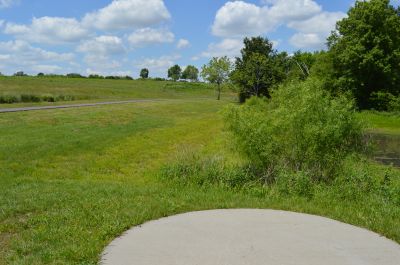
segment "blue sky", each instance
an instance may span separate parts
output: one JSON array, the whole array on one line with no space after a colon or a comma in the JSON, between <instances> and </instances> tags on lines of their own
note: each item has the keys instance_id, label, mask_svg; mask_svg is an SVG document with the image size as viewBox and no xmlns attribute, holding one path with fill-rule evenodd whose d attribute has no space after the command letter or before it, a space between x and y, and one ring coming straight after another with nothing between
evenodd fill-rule
<instances>
[{"instance_id":1,"label":"blue sky","mask_svg":"<svg viewBox=\"0 0 400 265\"><path fill-rule=\"evenodd\" d=\"M335 22L344 17L355 0L253 0L237 1L215 0L114 0L79 1L75 0L63 1L45 0L0 0L0 72L8 75L20 70L30 74L45 73L64 73L76 72L86 75L93 73L105 75L130 75L137 78L140 68L148 67L151 75L165 77L167 68L176 63L183 67L190 64L200 67L212 57L226 55L232 58L238 54L242 46L242 37L261 35L269 38L278 50L292 52L299 49L310 51L324 48L325 39L334 28Z\"/></svg>"}]
</instances>

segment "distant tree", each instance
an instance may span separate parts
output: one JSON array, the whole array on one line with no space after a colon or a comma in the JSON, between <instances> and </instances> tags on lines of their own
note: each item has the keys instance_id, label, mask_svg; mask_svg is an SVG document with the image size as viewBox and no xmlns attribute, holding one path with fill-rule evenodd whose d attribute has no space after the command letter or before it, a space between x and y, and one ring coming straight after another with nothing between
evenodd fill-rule
<instances>
[{"instance_id":1,"label":"distant tree","mask_svg":"<svg viewBox=\"0 0 400 265\"><path fill-rule=\"evenodd\" d=\"M179 65L176 65L172 66L172 67L168 69L168 78L170 78L174 80L175 81L179 80L181 77L182 71L180 66Z\"/></svg>"},{"instance_id":2,"label":"distant tree","mask_svg":"<svg viewBox=\"0 0 400 265\"><path fill-rule=\"evenodd\" d=\"M182 74L182 78L185 79L193 81L197 81L198 79L199 74L199 70L194 66L192 65L190 65L186 67Z\"/></svg>"},{"instance_id":3,"label":"distant tree","mask_svg":"<svg viewBox=\"0 0 400 265\"><path fill-rule=\"evenodd\" d=\"M270 97L270 92L271 88L282 82L286 77L287 53L282 53L278 54L273 48L273 44L267 38L260 37L244 38L244 47L241 51L241 57L236 58L235 68L231 76L232 81L240 87L240 98L241 102L252 96L263 96Z\"/></svg>"},{"instance_id":4,"label":"distant tree","mask_svg":"<svg viewBox=\"0 0 400 265\"><path fill-rule=\"evenodd\" d=\"M19 71L15 73L14 76L23 77L21 76L26 76L28 75L23 72L23 71Z\"/></svg>"},{"instance_id":5,"label":"distant tree","mask_svg":"<svg viewBox=\"0 0 400 265\"><path fill-rule=\"evenodd\" d=\"M42 77L45 76L44 73L38 73L37 75L38 77Z\"/></svg>"},{"instance_id":6,"label":"distant tree","mask_svg":"<svg viewBox=\"0 0 400 265\"><path fill-rule=\"evenodd\" d=\"M223 57L216 57L212 58L208 64L203 66L202 68L201 75L203 79L213 84L216 84L218 93L217 99L220 100L221 96L221 86L228 81L232 70L232 64L229 58L225 56Z\"/></svg>"},{"instance_id":7,"label":"distant tree","mask_svg":"<svg viewBox=\"0 0 400 265\"><path fill-rule=\"evenodd\" d=\"M73 78L85 78L85 77L78 73L70 73L66 75L68 76L66 77Z\"/></svg>"},{"instance_id":8,"label":"distant tree","mask_svg":"<svg viewBox=\"0 0 400 265\"><path fill-rule=\"evenodd\" d=\"M142 68L144 69L141 69L140 73L140 77L143 79L147 79L149 76L149 70L146 68Z\"/></svg>"},{"instance_id":9,"label":"distant tree","mask_svg":"<svg viewBox=\"0 0 400 265\"><path fill-rule=\"evenodd\" d=\"M347 17L337 23L336 29L328 39L328 45L332 54L334 74L333 79L337 80L336 85L337 89L351 91L355 97L358 105L361 109L374 107L371 101L372 94L380 91L396 95L400 95L400 8L396 8L391 5L389 0L377 0L363 1L357 0L354 5L349 11Z\"/></svg>"},{"instance_id":10,"label":"distant tree","mask_svg":"<svg viewBox=\"0 0 400 265\"><path fill-rule=\"evenodd\" d=\"M96 74L90 74L88 77L88 78L93 79L104 79L104 77L100 75Z\"/></svg>"}]
</instances>

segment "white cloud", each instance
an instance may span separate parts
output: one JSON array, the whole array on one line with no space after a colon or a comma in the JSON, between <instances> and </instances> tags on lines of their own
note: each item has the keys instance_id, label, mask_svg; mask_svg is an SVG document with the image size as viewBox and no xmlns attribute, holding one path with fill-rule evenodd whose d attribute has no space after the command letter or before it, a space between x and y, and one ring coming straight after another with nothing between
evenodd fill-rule
<instances>
[{"instance_id":1,"label":"white cloud","mask_svg":"<svg viewBox=\"0 0 400 265\"><path fill-rule=\"evenodd\" d=\"M112 30L131 29L147 27L160 23L169 19L171 16L164 3L163 0L114 0L107 6L97 11L86 15L83 20L83 24L88 27L96 28L102 30Z\"/></svg>"},{"instance_id":2,"label":"white cloud","mask_svg":"<svg viewBox=\"0 0 400 265\"><path fill-rule=\"evenodd\" d=\"M319 49L323 48L326 40L332 30L334 30L336 22L347 15L342 12L324 12L321 6L314 0L261 0L259 5L254 4L241 1L234 1L228 2L218 10L212 28L212 33L216 36L225 38L239 38L263 35L275 30L281 26L285 26L297 31L289 40L290 44L298 48L315 48ZM215 44L208 49L215 50Z\"/></svg>"},{"instance_id":3,"label":"white cloud","mask_svg":"<svg viewBox=\"0 0 400 265\"><path fill-rule=\"evenodd\" d=\"M68 61L74 59L74 55L71 53L58 53L44 50L40 48L33 47L28 43L24 41L18 40L13 41L0 42L0 52L3 53L14 55L19 58L23 59L22 62L51 61ZM19 63L22 61L14 60Z\"/></svg>"},{"instance_id":4,"label":"white cloud","mask_svg":"<svg viewBox=\"0 0 400 265\"><path fill-rule=\"evenodd\" d=\"M89 34L87 30L82 27L80 23L76 19L72 18L52 17L43 17L39 18L33 18L31 25L24 25L11 23L7 23L4 30L4 33L12 35L19 39L27 40L31 42L39 43L56 44L62 43L75 42L84 38Z\"/></svg>"},{"instance_id":5,"label":"white cloud","mask_svg":"<svg viewBox=\"0 0 400 265\"><path fill-rule=\"evenodd\" d=\"M296 34L292 36L289 41L292 46L299 48L312 48L319 49L323 48L323 45L325 41L325 39L320 37L318 34L312 33L296 33Z\"/></svg>"},{"instance_id":6,"label":"white cloud","mask_svg":"<svg viewBox=\"0 0 400 265\"><path fill-rule=\"evenodd\" d=\"M222 37L239 37L261 35L271 31L282 24L297 20L306 19L322 11L322 8L317 3L311 0L277 0L264 2L264 5L260 6L242 1L227 2L224 6L219 9L217 13L212 27L212 31L214 35Z\"/></svg>"},{"instance_id":7,"label":"white cloud","mask_svg":"<svg viewBox=\"0 0 400 265\"><path fill-rule=\"evenodd\" d=\"M175 46L179 49L183 49L186 48L190 46L190 42L188 40L184 39L179 39L178 43L177 41L177 46Z\"/></svg>"},{"instance_id":8,"label":"white cloud","mask_svg":"<svg viewBox=\"0 0 400 265\"><path fill-rule=\"evenodd\" d=\"M57 65L36 65L35 67L35 71L39 72L48 73L55 73L60 72L63 68Z\"/></svg>"},{"instance_id":9,"label":"white cloud","mask_svg":"<svg viewBox=\"0 0 400 265\"><path fill-rule=\"evenodd\" d=\"M120 54L125 52L126 50L123 44L123 43L122 39L116 36L110 36L104 35L88 40L87 40L82 43L78 46L77 51L91 54L100 55L107 55Z\"/></svg>"},{"instance_id":10,"label":"white cloud","mask_svg":"<svg viewBox=\"0 0 400 265\"><path fill-rule=\"evenodd\" d=\"M19 3L19 0L0 0L0 8L7 8Z\"/></svg>"},{"instance_id":11,"label":"white cloud","mask_svg":"<svg viewBox=\"0 0 400 265\"><path fill-rule=\"evenodd\" d=\"M116 75L117 71L123 66L123 60L117 57L126 53L126 49L121 38L114 36L103 35L83 42L77 47L77 51L85 54L83 60L91 70L90 74L93 73L105 75Z\"/></svg>"},{"instance_id":12,"label":"white cloud","mask_svg":"<svg viewBox=\"0 0 400 265\"><path fill-rule=\"evenodd\" d=\"M293 22L288 24L288 27L292 28L299 31L291 37L289 41L292 46L299 48L308 48L321 49L325 48L326 39L335 27L337 21L346 17L346 14L341 12L323 12L306 20L300 21L295 23Z\"/></svg>"},{"instance_id":13,"label":"white cloud","mask_svg":"<svg viewBox=\"0 0 400 265\"><path fill-rule=\"evenodd\" d=\"M73 61L75 57L73 53L58 53L31 46L27 41L16 40L12 41L0 42L0 65L2 72L6 72L22 70L27 71L34 72L43 71L46 65L53 65L52 70L55 71L61 70L60 68L56 68L54 64L65 63L69 63ZM47 68L49 71L50 67Z\"/></svg>"},{"instance_id":14,"label":"white cloud","mask_svg":"<svg viewBox=\"0 0 400 265\"><path fill-rule=\"evenodd\" d=\"M268 17L267 14L268 9L264 7L260 7L252 4L241 1L236 1L234 2L228 2L221 8L217 12L214 23L212 27L212 31L214 35L222 37L241 37L247 35L257 35L272 29L272 23Z\"/></svg>"},{"instance_id":15,"label":"white cloud","mask_svg":"<svg viewBox=\"0 0 400 265\"><path fill-rule=\"evenodd\" d=\"M211 43L208 47L207 51L203 52L200 56L208 58L213 57L218 57L223 56L234 57L240 55L240 51L243 47L243 41L240 39L231 39L227 38L229 39L223 39L221 42L217 43Z\"/></svg>"},{"instance_id":16,"label":"white cloud","mask_svg":"<svg viewBox=\"0 0 400 265\"><path fill-rule=\"evenodd\" d=\"M175 37L173 33L165 29L144 28L142 29L137 30L130 35L129 34L128 41L135 47L142 47L153 44L170 43L174 41Z\"/></svg>"},{"instance_id":17,"label":"white cloud","mask_svg":"<svg viewBox=\"0 0 400 265\"><path fill-rule=\"evenodd\" d=\"M273 1L268 11L268 14L275 19L278 23L282 23L289 22L295 20L302 20L314 15L322 11L322 7L312 0L279 0Z\"/></svg>"},{"instance_id":18,"label":"white cloud","mask_svg":"<svg viewBox=\"0 0 400 265\"><path fill-rule=\"evenodd\" d=\"M306 20L293 22L288 23L288 27L292 28L304 33L320 33L325 34L330 32L335 29L336 22L346 17L346 14L342 12L323 12L316 15Z\"/></svg>"}]
</instances>

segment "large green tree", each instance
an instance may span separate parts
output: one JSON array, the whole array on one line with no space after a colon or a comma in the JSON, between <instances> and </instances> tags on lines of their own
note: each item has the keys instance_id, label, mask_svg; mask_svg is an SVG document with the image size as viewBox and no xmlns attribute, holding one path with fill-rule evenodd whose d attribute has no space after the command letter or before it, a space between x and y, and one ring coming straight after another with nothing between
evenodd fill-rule
<instances>
[{"instance_id":1,"label":"large green tree","mask_svg":"<svg viewBox=\"0 0 400 265\"><path fill-rule=\"evenodd\" d=\"M347 17L337 23L336 29L328 39L328 43L333 60L334 78L337 80L336 85L338 89L351 91L356 98L358 106L363 109L373 107L372 103L370 99L372 94L379 91L389 93L396 95L400 94L400 9L392 6L389 0L371 0L369 1L356 1L355 5L349 11Z\"/></svg>"},{"instance_id":2,"label":"large green tree","mask_svg":"<svg viewBox=\"0 0 400 265\"><path fill-rule=\"evenodd\" d=\"M179 80L181 77L182 71L180 66L179 65L176 65L172 66L172 67L168 69L168 78L170 78L174 80L175 81Z\"/></svg>"},{"instance_id":3,"label":"large green tree","mask_svg":"<svg viewBox=\"0 0 400 265\"><path fill-rule=\"evenodd\" d=\"M220 100L221 96L221 86L229 80L229 77L232 70L232 64L228 57L224 56L225 57L216 57L212 58L208 64L203 66L202 68L201 75L203 79L213 84L217 84L217 90L218 94L217 99Z\"/></svg>"},{"instance_id":4,"label":"large green tree","mask_svg":"<svg viewBox=\"0 0 400 265\"><path fill-rule=\"evenodd\" d=\"M285 79L286 73L285 65L287 60L287 53L278 54L273 48L272 42L271 42L266 38L260 37L244 38L244 47L241 51L241 57L236 58L235 68L231 76L232 81L240 87L240 98L242 102L247 98L253 96L264 96L269 97L271 88Z\"/></svg>"},{"instance_id":5,"label":"large green tree","mask_svg":"<svg viewBox=\"0 0 400 265\"><path fill-rule=\"evenodd\" d=\"M191 65L190 65L185 68L185 69L182 73L182 77L183 79L187 79L193 81L197 81L198 79L199 71L195 66Z\"/></svg>"}]
</instances>

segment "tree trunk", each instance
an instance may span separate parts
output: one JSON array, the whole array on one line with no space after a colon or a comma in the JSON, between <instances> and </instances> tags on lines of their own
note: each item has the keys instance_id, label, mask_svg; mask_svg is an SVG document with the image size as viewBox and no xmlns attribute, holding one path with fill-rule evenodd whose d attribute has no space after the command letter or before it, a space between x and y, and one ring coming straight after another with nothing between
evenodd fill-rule
<instances>
[{"instance_id":1,"label":"tree trunk","mask_svg":"<svg viewBox=\"0 0 400 265\"><path fill-rule=\"evenodd\" d=\"M220 100L221 98L221 86L222 85L218 84L218 95L217 100Z\"/></svg>"}]
</instances>

